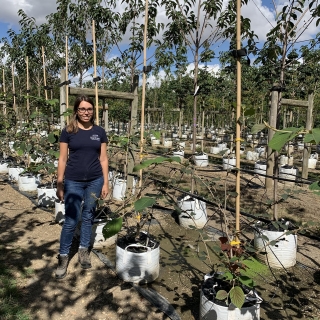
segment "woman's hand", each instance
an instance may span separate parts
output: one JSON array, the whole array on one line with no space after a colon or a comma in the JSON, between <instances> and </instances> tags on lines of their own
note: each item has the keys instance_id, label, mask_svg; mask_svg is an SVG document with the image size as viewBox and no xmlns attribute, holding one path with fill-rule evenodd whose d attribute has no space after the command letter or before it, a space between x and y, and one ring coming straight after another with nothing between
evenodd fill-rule
<instances>
[{"instance_id":1,"label":"woman's hand","mask_svg":"<svg viewBox=\"0 0 320 320\"><path fill-rule=\"evenodd\" d=\"M108 184L104 184L102 188L101 194L101 198L104 199L105 199L109 192L109 188Z\"/></svg>"},{"instance_id":2,"label":"woman's hand","mask_svg":"<svg viewBox=\"0 0 320 320\"><path fill-rule=\"evenodd\" d=\"M60 201L64 201L64 188L63 183L57 183L57 188L56 195Z\"/></svg>"}]
</instances>

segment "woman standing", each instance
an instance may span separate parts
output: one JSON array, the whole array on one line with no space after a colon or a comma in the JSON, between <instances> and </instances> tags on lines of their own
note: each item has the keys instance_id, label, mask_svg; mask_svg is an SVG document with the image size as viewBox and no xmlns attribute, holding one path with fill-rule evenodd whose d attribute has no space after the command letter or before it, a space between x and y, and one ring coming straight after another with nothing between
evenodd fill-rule
<instances>
[{"instance_id":1,"label":"woman standing","mask_svg":"<svg viewBox=\"0 0 320 320\"><path fill-rule=\"evenodd\" d=\"M57 197L65 203L65 220L62 228L60 240L60 248L58 258L58 267L56 271L56 278L61 279L66 276L69 259L69 252L76 227L81 213L81 221L80 244L78 252L78 259L83 269L91 268L90 253L89 249L93 222L94 220L97 197L105 198L108 193L108 176L107 137L104 129L100 126L94 125L94 104L91 98L83 95L77 98L74 105L73 116L69 125L62 132L60 138L60 153L57 174Z\"/></svg>"}]
</instances>

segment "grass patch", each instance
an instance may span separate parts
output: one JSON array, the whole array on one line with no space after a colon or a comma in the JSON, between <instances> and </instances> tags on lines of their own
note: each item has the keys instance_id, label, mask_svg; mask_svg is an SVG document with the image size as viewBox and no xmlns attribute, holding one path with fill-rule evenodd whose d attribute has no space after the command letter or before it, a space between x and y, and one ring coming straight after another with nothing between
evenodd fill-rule
<instances>
[{"instance_id":1,"label":"grass patch","mask_svg":"<svg viewBox=\"0 0 320 320\"><path fill-rule=\"evenodd\" d=\"M0 319L5 320L30 320L31 318L24 310L20 303L22 295L17 284L17 282L10 268L6 266L3 260L0 260ZM7 253L3 250L0 250L0 256L5 257Z\"/></svg>"}]
</instances>

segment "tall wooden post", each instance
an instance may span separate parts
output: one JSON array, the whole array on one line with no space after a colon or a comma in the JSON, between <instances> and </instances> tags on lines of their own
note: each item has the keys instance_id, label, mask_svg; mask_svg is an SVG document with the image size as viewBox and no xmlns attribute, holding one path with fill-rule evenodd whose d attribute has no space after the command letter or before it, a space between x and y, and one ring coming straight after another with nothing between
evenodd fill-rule
<instances>
[{"instance_id":1,"label":"tall wooden post","mask_svg":"<svg viewBox=\"0 0 320 320\"><path fill-rule=\"evenodd\" d=\"M279 93L275 88L271 92L271 103L269 115L269 123L271 127L276 128L277 124L278 104L279 97ZM274 153L271 151L273 151L268 145L267 150L267 167L266 174L269 176L273 176L275 161ZM266 189L272 189L273 187L274 180L271 178L266 177ZM274 135L274 131L270 128L268 131L268 142L271 141L271 140ZM278 85L279 84L274 84L273 88L277 87Z\"/></svg>"},{"instance_id":2,"label":"tall wooden post","mask_svg":"<svg viewBox=\"0 0 320 320\"><path fill-rule=\"evenodd\" d=\"M306 126L306 130L310 130L312 129L313 121L313 109L314 93L310 92L308 96L308 104L307 113ZM307 179L308 179L308 161L310 156L311 150L311 144L306 142L305 147L303 153L302 175L302 178Z\"/></svg>"},{"instance_id":3,"label":"tall wooden post","mask_svg":"<svg viewBox=\"0 0 320 320\"><path fill-rule=\"evenodd\" d=\"M65 109L66 111L69 107L69 87L68 80L69 82L68 75L68 38L66 35L65 44L65 68L66 66L65 72L65 76L66 86L64 87L65 89ZM66 119L67 124L69 124L69 115Z\"/></svg>"},{"instance_id":4,"label":"tall wooden post","mask_svg":"<svg viewBox=\"0 0 320 320\"><path fill-rule=\"evenodd\" d=\"M138 105L138 96L139 76L135 75L133 79L133 81L132 90L134 94L134 98L131 102L131 116L129 130L130 136L134 135L137 129L137 125ZM133 176L131 175L133 171L134 164L134 159L131 153L128 156L128 172L127 181L127 192L131 192L129 191L132 190L133 186ZM135 148L135 144L131 144L129 148Z\"/></svg>"},{"instance_id":5,"label":"tall wooden post","mask_svg":"<svg viewBox=\"0 0 320 320\"><path fill-rule=\"evenodd\" d=\"M14 73L15 71L14 64L12 64L12 84L13 100L13 109L16 113L16 100L15 85Z\"/></svg>"},{"instance_id":6,"label":"tall wooden post","mask_svg":"<svg viewBox=\"0 0 320 320\"><path fill-rule=\"evenodd\" d=\"M201 128L202 126L201 138L202 136L201 145L201 150L203 153L204 149L204 132L205 134L204 121L205 118L204 113L204 109L203 107L202 114L202 121Z\"/></svg>"},{"instance_id":7,"label":"tall wooden post","mask_svg":"<svg viewBox=\"0 0 320 320\"><path fill-rule=\"evenodd\" d=\"M108 132L109 131L108 126L109 121L108 116L108 105L109 104L105 103L103 105L103 113L104 127L106 132Z\"/></svg>"},{"instance_id":8,"label":"tall wooden post","mask_svg":"<svg viewBox=\"0 0 320 320\"><path fill-rule=\"evenodd\" d=\"M45 91L45 100L48 100L47 88L46 85L47 87L46 78L46 74L45 61L44 48L42 45L42 54L43 70L44 83Z\"/></svg>"},{"instance_id":9,"label":"tall wooden post","mask_svg":"<svg viewBox=\"0 0 320 320\"><path fill-rule=\"evenodd\" d=\"M5 77L5 72L4 67L2 71L3 85L3 91L4 99L3 110L3 114L6 115L6 92Z\"/></svg>"},{"instance_id":10,"label":"tall wooden post","mask_svg":"<svg viewBox=\"0 0 320 320\"><path fill-rule=\"evenodd\" d=\"M181 138L182 131L181 126L182 128L182 116L183 110L180 105L179 117L178 132L178 137Z\"/></svg>"},{"instance_id":11,"label":"tall wooden post","mask_svg":"<svg viewBox=\"0 0 320 320\"><path fill-rule=\"evenodd\" d=\"M29 68L28 55L26 58L26 83L27 81L26 85L27 97L26 101L27 105L27 113L29 116L30 112L30 101L29 96L30 92L29 81Z\"/></svg>"},{"instance_id":12,"label":"tall wooden post","mask_svg":"<svg viewBox=\"0 0 320 320\"><path fill-rule=\"evenodd\" d=\"M147 109L148 110L147 113L147 119L148 127L150 130L150 124L151 120L150 119L151 115L150 114L150 106L148 106Z\"/></svg>"},{"instance_id":13,"label":"tall wooden post","mask_svg":"<svg viewBox=\"0 0 320 320\"><path fill-rule=\"evenodd\" d=\"M61 128L62 130L65 126L65 119L64 115L63 115L66 110L66 91L67 86L65 84L60 86L60 122ZM63 68L60 72L60 83L65 83L66 79L66 70L64 69Z\"/></svg>"},{"instance_id":14,"label":"tall wooden post","mask_svg":"<svg viewBox=\"0 0 320 320\"><path fill-rule=\"evenodd\" d=\"M236 149L236 167L238 170L236 172L236 194L237 192L236 200L236 215L235 213L236 222L235 231L236 240L237 242L240 231L240 175L240 143L241 125L239 120L241 116L241 60L240 62L241 56L237 58L237 93L236 124L236 141L235 145ZM237 0L237 16L236 39L236 44L237 51L241 49L241 12L240 14L241 6L241 0Z\"/></svg>"},{"instance_id":15,"label":"tall wooden post","mask_svg":"<svg viewBox=\"0 0 320 320\"><path fill-rule=\"evenodd\" d=\"M97 77L96 70L96 49L95 32L95 22L93 19L92 24L92 33L93 45L94 57L93 55L94 61L94 69L95 87L95 92L96 116L96 125L99 125L99 114L98 97L98 82L96 78Z\"/></svg>"}]
</instances>

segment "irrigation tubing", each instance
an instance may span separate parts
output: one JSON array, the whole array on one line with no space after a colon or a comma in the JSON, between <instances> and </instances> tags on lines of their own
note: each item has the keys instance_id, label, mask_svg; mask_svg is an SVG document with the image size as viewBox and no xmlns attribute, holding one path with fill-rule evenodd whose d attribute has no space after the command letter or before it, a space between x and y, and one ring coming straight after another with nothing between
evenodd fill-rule
<instances>
[{"instance_id":1,"label":"irrigation tubing","mask_svg":"<svg viewBox=\"0 0 320 320\"><path fill-rule=\"evenodd\" d=\"M214 207L219 208L219 206L215 203L200 196L183 190L179 188L169 184L166 184L166 186L174 190L179 191L179 192L202 201L209 205L213 206ZM258 217L249 213L240 210L240 214L246 217L252 218L271 225L272 221L270 220L262 217ZM300 233L299 234L314 240L320 241L320 237L318 236L313 235L305 233L304 234ZM228 206L225 207L226 210L235 214L236 210L235 209ZM167 208L159 205L154 205L154 207L163 210L171 210ZM164 183L164 181L154 178L149 178L150 179L160 183Z\"/></svg>"},{"instance_id":2,"label":"irrigation tubing","mask_svg":"<svg viewBox=\"0 0 320 320\"><path fill-rule=\"evenodd\" d=\"M245 172L254 175L258 175L263 177L270 178L274 180L290 182L296 182L300 184L303 184L310 185L318 180L310 180L300 177L286 173L287 176L292 176L297 178L297 180L288 179L279 177L275 177L273 176L254 172L253 170L242 168L239 169L241 172ZM229 171L234 172L238 170L238 169L234 168L230 169L216 169L212 170L212 169L208 170L204 170L202 169L196 168L196 171L201 172L225 172ZM148 154L171 158L172 156L173 155L169 156L158 152L149 152L148 150ZM140 150L131 150L134 152L140 152ZM121 149L121 147L112 145L114 146L113 147ZM192 155L194 154L190 154L190 158Z\"/></svg>"}]
</instances>

